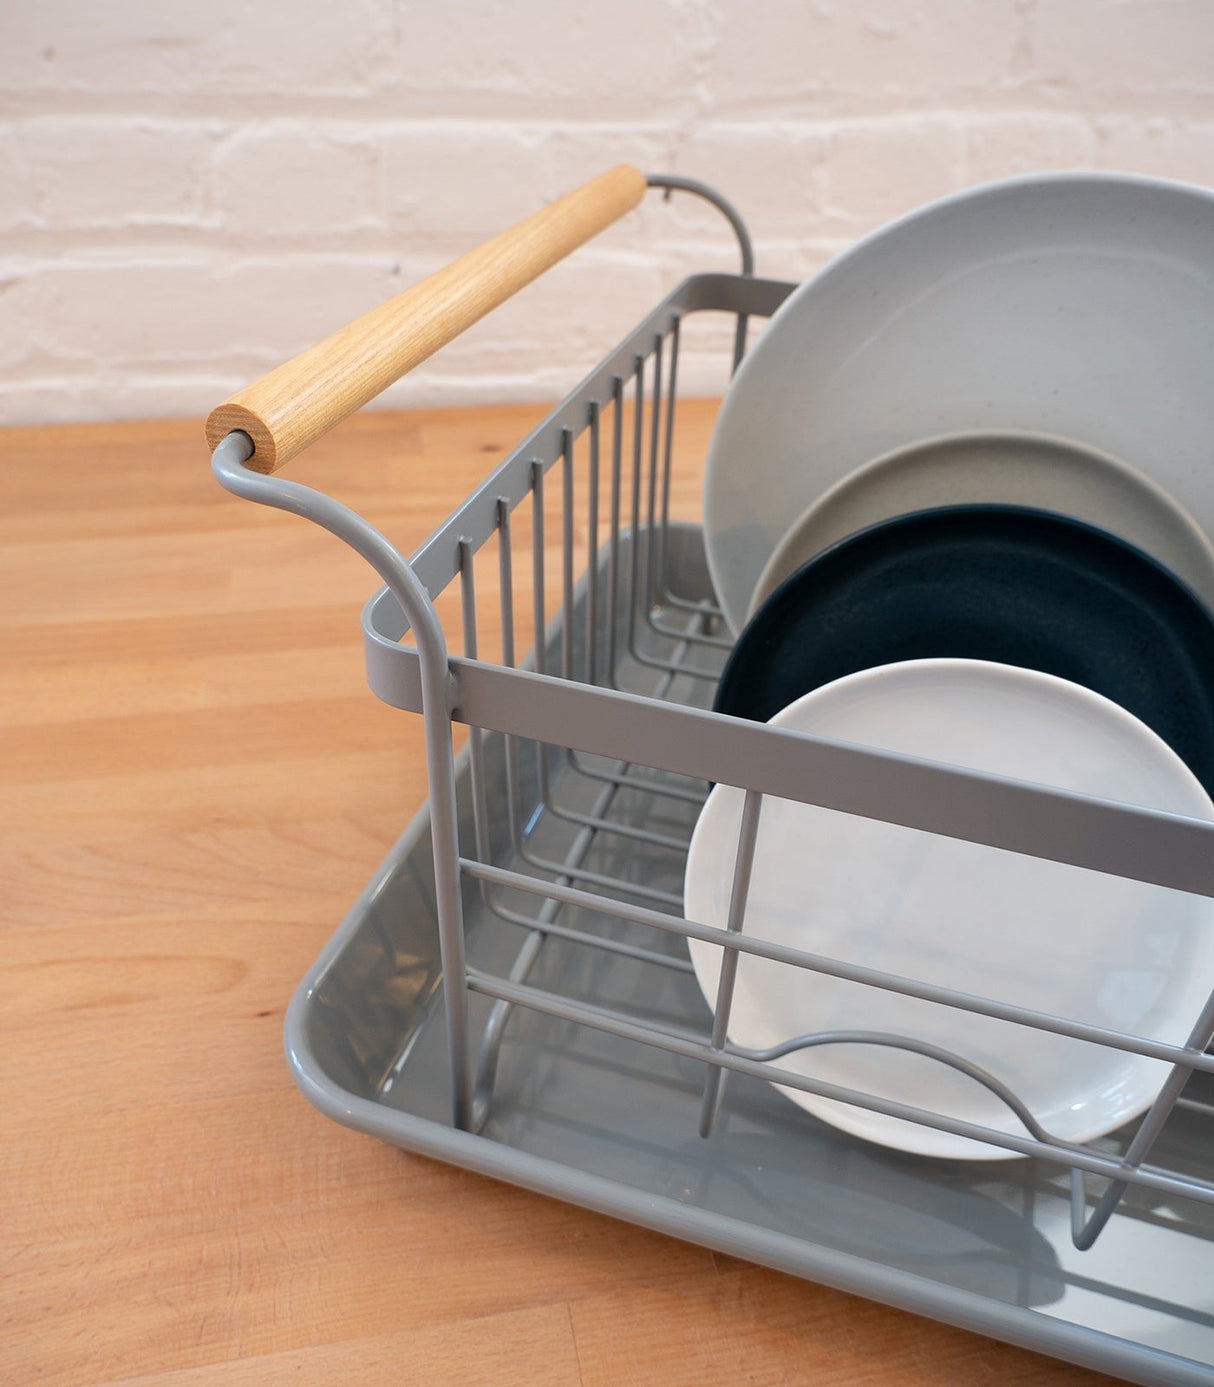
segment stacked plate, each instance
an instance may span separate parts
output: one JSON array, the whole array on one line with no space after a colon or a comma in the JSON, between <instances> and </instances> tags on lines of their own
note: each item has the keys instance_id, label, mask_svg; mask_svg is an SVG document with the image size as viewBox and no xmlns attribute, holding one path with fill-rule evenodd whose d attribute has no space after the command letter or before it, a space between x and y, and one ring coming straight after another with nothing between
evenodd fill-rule
<instances>
[{"instance_id":1,"label":"stacked plate","mask_svg":"<svg viewBox=\"0 0 1214 1387\"><path fill-rule=\"evenodd\" d=\"M789 297L735 377L714 434L705 477L705 536L711 575L736 643L717 693L717 710L819 735L1214 821L1214 488L1205 481L1214 449L1214 194L1181 185L1121 176L1057 175L990 185L932 205L864 240ZM1214 901L769 797L762 808L744 931L836 959L1152 1039L1184 1044L1214 981ZM734 1044L771 1053L786 1070L1010 1134L1026 1132L1010 1093L1057 1139L1084 1142L1117 1128L1147 1108L1168 1071L1161 1062L741 955L728 1028ZM725 927L744 793L722 784L710 794L691 843L684 894L689 918ZM788 1087L787 1095L825 1120L875 1142L935 1157L996 1159L1010 1151ZM710 1004L717 1001L722 949L692 941L697 976Z\"/></svg>"}]
</instances>

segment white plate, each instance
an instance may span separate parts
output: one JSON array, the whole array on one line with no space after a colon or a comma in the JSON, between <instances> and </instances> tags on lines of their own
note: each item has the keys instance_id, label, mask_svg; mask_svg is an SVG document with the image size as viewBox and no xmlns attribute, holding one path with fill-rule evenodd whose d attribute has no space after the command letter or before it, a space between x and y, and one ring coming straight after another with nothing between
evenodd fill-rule
<instances>
[{"instance_id":1,"label":"white plate","mask_svg":"<svg viewBox=\"0 0 1214 1387\"><path fill-rule=\"evenodd\" d=\"M747 935L1173 1044L1185 1042L1214 981L1214 903L1205 898L770 797L763 804L744 929ZM1214 804L1178 757L1142 723L1102 696L1046 674L978 661L926 659L861 671L813 691L777 715L773 724L1199 818L1214 819ZM729 1033L733 1042L762 1050L815 1031L865 1030L912 1037L960 1056L1010 1086L1047 1130L1063 1140L1086 1141L1121 1125L1148 1107L1168 1070L1163 1063L743 955L739 962ZM777 1062L787 1070L1014 1134L1026 1131L1006 1105L975 1081L938 1061L911 1052L860 1044L838 1044L798 1051ZM725 927L744 792L719 784L708 797L692 839L684 882L687 918ZM839 1128L880 1144L935 1157L1000 1160L1013 1152L791 1089L782 1089L793 1101ZM715 1001L722 949L693 939L689 944L697 978L711 1006Z\"/></svg>"},{"instance_id":2,"label":"white plate","mask_svg":"<svg viewBox=\"0 0 1214 1387\"><path fill-rule=\"evenodd\" d=\"M711 577L729 622L738 630L765 564L791 522L840 478L900 446L947 434L1012 429L1045 433L1107 452L1143 472L1169 491L1209 535L1214 526L1214 194L1202 189L1124 174L1051 174L987 185L931 205L861 240L792 294L776 313L730 385L711 441L704 483L705 540Z\"/></svg>"},{"instance_id":3,"label":"white plate","mask_svg":"<svg viewBox=\"0 0 1214 1387\"><path fill-rule=\"evenodd\" d=\"M1136 546L1160 562L1214 611L1214 546L1192 517L1163 489L1141 473L1105 453L1048 436L1018 431L954 435L902 447L848 475L812 503L785 535L764 568L751 599L747 620L785 579L824 549L861 529L899 515L936 506L997 503L1038 507L1090 523Z\"/></svg>"}]
</instances>

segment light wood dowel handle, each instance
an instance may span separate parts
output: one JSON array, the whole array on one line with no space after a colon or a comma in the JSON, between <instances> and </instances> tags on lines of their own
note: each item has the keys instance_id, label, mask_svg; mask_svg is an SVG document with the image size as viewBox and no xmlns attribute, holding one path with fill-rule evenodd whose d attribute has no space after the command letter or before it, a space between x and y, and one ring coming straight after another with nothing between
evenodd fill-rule
<instances>
[{"instance_id":1,"label":"light wood dowel handle","mask_svg":"<svg viewBox=\"0 0 1214 1387\"><path fill-rule=\"evenodd\" d=\"M266 473L273 472L438 349L639 203L647 185L642 172L621 164L556 201L288 361L212 410L206 422L207 439L212 449L232 430L243 430L253 439L254 453L245 465Z\"/></svg>"}]
</instances>

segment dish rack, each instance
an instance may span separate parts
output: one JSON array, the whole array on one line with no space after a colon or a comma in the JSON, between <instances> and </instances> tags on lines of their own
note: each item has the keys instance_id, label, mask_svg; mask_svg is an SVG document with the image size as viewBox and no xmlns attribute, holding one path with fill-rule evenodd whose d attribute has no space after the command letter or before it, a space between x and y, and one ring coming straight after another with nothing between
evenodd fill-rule
<instances>
[{"instance_id":1,"label":"dish rack","mask_svg":"<svg viewBox=\"0 0 1214 1387\"><path fill-rule=\"evenodd\" d=\"M746 228L724 198L693 180L642 175L622 166L578 190L219 407L208 422L215 475L232 493L305 516L353 546L384 579L362 616L368 683L383 701L423 716L430 796L297 990L285 1023L289 1064L305 1096L336 1121L417 1151L770 1266L1141 1382L1214 1383L1214 1111L1213 1000L1182 1047L1120 1035L1083 1023L751 940L741 927L759 807L772 794L1208 896L1214 895L1214 825L742 722L709 710L731 641L714 601L699 527L673 518L680 343L692 314L721 314L736 368L752 321L770 316L795 285L755 278ZM647 186L703 197L726 215L741 245L742 271L689 276L520 444L407 561L365 521L333 500L268 472L515 289L639 201ZM840 1040L878 1044L882 988L1160 1059L1166 1080L1150 1112L1124 1130L1081 1147L1054 1139L1022 1109L1023 1135L1008 1135L785 1072L773 1062L821 1034L758 1053L728 1040L732 971L740 952L854 979L874 992L874 1029ZM747 798L727 932L683 918L681 891L688 839L712 783L741 785ZM936 1161L860 1142L801 1111L771 1081L1007 1147L1022 1160ZM688 937L721 944L726 959L715 1007L706 1004L688 958Z\"/></svg>"}]
</instances>

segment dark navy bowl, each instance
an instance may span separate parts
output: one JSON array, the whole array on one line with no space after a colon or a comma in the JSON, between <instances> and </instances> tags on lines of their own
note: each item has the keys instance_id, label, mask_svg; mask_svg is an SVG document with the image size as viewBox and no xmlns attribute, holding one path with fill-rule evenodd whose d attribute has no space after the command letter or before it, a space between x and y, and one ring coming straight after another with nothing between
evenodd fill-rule
<instances>
[{"instance_id":1,"label":"dark navy bowl","mask_svg":"<svg viewBox=\"0 0 1214 1387\"><path fill-rule=\"evenodd\" d=\"M1192 592L1154 558L1096 527L1055 513L1009 505L967 505L922 511L885 521L847 537L805 564L774 592L743 629L723 673L714 707L722 712L763 722L810 690L861 669L904 660L949 656L990 661L1047 672L1098 692L1131 712L1166 741L1214 796L1214 620Z\"/></svg>"}]
</instances>

